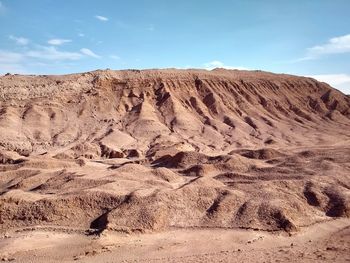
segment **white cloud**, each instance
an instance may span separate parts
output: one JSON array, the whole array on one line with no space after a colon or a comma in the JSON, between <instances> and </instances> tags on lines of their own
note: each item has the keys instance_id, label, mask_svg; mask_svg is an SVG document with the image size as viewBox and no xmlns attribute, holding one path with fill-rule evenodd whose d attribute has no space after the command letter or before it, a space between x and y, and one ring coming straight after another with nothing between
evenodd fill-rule
<instances>
[{"instance_id":1,"label":"white cloud","mask_svg":"<svg viewBox=\"0 0 350 263\"><path fill-rule=\"evenodd\" d=\"M37 49L31 50L25 52L19 53L7 51L1 51L0 49L0 63L3 64L11 64L18 63L27 59L31 59L32 58L36 59L49 60L55 60L59 61L66 60L77 60L81 58L82 58L82 54L75 52L60 51L58 50L54 47L38 46Z\"/></svg>"},{"instance_id":2,"label":"white cloud","mask_svg":"<svg viewBox=\"0 0 350 263\"><path fill-rule=\"evenodd\" d=\"M98 15L96 15L95 18L101 21L107 21L110 20L106 17Z\"/></svg>"},{"instance_id":3,"label":"white cloud","mask_svg":"<svg viewBox=\"0 0 350 263\"><path fill-rule=\"evenodd\" d=\"M53 45L60 45L71 42L73 40L65 39L50 39L49 41L48 39L48 44Z\"/></svg>"},{"instance_id":4,"label":"white cloud","mask_svg":"<svg viewBox=\"0 0 350 263\"><path fill-rule=\"evenodd\" d=\"M29 74L29 72L20 64L1 64L0 62L0 74L12 73L12 74L16 73L17 74Z\"/></svg>"},{"instance_id":5,"label":"white cloud","mask_svg":"<svg viewBox=\"0 0 350 263\"><path fill-rule=\"evenodd\" d=\"M12 35L10 35L9 38L10 39L16 42L16 44L21 45L27 45L29 43L29 39L22 37L16 37Z\"/></svg>"},{"instance_id":6,"label":"white cloud","mask_svg":"<svg viewBox=\"0 0 350 263\"><path fill-rule=\"evenodd\" d=\"M207 70L211 70L215 68L220 68L231 69L244 70L248 70L247 68L243 67L228 66L224 64L224 63L220 61L214 60L215 61L208 62L203 64L203 65Z\"/></svg>"},{"instance_id":7,"label":"white cloud","mask_svg":"<svg viewBox=\"0 0 350 263\"><path fill-rule=\"evenodd\" d=\"M78 36L80 37L84 37L86 35L82 33L79 33Z\"/></svg>"},{"instance_id":8,"label":"white cloud","mask_svg":"<svg viewBox=\"0 0 350 263\"><path fill-rule=\"evenodd\" d=\"M7 51L1 51L0 49L0 63L2 64L11 63L16 63L20 62L23 58L23 55L20 53L11 52Z\"/></svg>"},{"instance_id":9,"label":"white cloud","mask_svg":"<svg viewBox=\"0 0 350 263\"><path fill-rule=\"evenodd\" d=\"M288 61L290 63L295 63L312 60L318 59L323 56L326 55L337 54L350 53L350 34L349 34L341 36L332 38L330 38L326 43L319 45L317 45L307 49L306 55L303 57L296 59Z\"/></svg>"},{"instance_id":10,"label":"white cloud","mask_svg":"<svg viewBox=\"0 0 350 263\"><path fill-rule=\"evenodd\" d=\"M326 82L332 85L337 85L346 83L350 83L350 75L344 74L326 74L322 75L313 75L309 76L323 82Z\"/></svg>"},{"instance_id":11,"label":"white cloud","mask_svg":"<svg viewBox=\"0 0 350 263\"><path fill-rule=\"evenodd\" d=\"M327 43L320 45L315 46L308 49L308 52L310 56L317 56L325 54L337 54L346 53L350 52L350 34L342 36L336 37L329 39Z\"/></svg>"},{"instance_id":12,"label":"white cloud","mask_svg":"<svg viewBox=\"0 0 350 263\"><path fill-rule=\"evenodd\" d=\"M83 56L79 53L75 52L60 51L53 47L41 47L37 50L32 50L25 53L26 56L28 57L40 59L49 60L77 60L81 58Z\"/></svg>"},{"instance_id":13,"label":"white cloud","mask_svg":"<svg viewBox=\"0 0 350 263\"><path fill-rule=\"evenodd\" d=\"M299 59L294 59L286 61L284 61L282 62L289 63L296 63L306 61L312 60L316 59L316 57L310 56L304 56L306 57L297 58Z\"/></svg>"},{"instance_id":14,"label":"white cloud","mask_svg":"<svg viewBox=\"0 0 350 263\"><path fill-rule=\"evenodd\" d=\"M75 61L80 59L84 57L84 55L99 57L96 54L87 52L84 48L81 52L74 52L62 51L53 46L35 46L35 48L23 50L22 52L13 52L4 50L0 50L0 75L8 72L13 73L32 73L32 68L38 66L42 67L48 65L60 65L61 68L69 66L69 61Z\"/></svg>"},{"instance_id":15,"label":"white cloud","mask_svg":"<svg viewBox=\"0 0 350 263\"><path fill-rule=\"evenodd\" d=\"M8 72L13 73L20 73L25 74L23 73L28 73L24 68L21 63L23 62L24 58L23 54L8 51L4 51L0 50L0 74L4 74Z\"/></svg>"},{"instance_id":16,"label":"white cloud","mask_svg":"<svg viewBox=\"0 0 350 263\"><path fill-rule=\"evenodd\" d=\"M92 51L91 50L86 48L82 48L81 50L80 48L80 52L85 55L95 58L100 58L102 57L96 54Z\"/></svg>"},{"instance_id":17,"label":"white cloud","mask_svg":"<svg viewBox=\"0 0 350 263\"><path fill-rule=\"evenodd\" d=\"M147 28L148 31L155 31L155 26L152 24L150 24Z\"/></svg>"},{"instance_id":18,"label":"white cloud","mask_svg":"<svg viewBox=\"0 0 350 263\"><path fill-rule=\"evenodd\" d=\"M120 58L119 56L115 55L111 55L110 58L117 60L121 59Z\"/></svg>"},{"instance_id":19,"label":"white cloud","mask_svg":"<svg viewBox=\"0 0 350 263\"><path fill-rule=\"evenodd\" d=\"M3 2L0 1L0 16L1 16L6 13L7 9Z\"/></svg>"},{"instance_id":20,"label":"white cloud","mask_svg":"<svg viewBox=\"0 0 350 263\"><path fill-rule=\"evenodd\" d=\"M313 78L319 81L325 82L336 88L340 90L346 94L350 94L350 75L348 74L344 74L340 73L342 74L329 74L313 75L307 76Z\"/></svg>"}]
</instances>

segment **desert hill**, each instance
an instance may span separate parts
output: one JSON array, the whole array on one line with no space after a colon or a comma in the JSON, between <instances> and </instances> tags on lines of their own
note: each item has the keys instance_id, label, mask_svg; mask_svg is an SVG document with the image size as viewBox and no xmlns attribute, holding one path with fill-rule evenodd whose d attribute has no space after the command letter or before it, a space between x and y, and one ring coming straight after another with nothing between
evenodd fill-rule
<instances>
[{"instance_id":1,"label":"desert hill","mask_svg":"<svg viewBox=\"0 0 350 263\"><path fill-rule=\"evenodd\" d=\"M244 71L217 69L211 71L166 69L162 70L148 70L100 71L60 76L34 76L8 75L0 77L0 216L1 228L41 225L103 230L107 228L120 231L155 231L173 228L208 227L257 229L271 231L297 231L299 227L336 217L350 217L350 98L326 84L310 78L256 71Z\"/></svg>"}]
</instances>

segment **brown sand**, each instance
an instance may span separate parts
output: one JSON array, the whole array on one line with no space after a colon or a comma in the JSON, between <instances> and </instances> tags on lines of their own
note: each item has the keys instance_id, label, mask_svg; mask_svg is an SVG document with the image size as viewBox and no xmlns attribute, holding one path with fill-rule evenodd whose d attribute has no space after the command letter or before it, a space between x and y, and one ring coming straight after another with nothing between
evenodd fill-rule
<instances>
[{"instance_id":1,"label":"brown sand","mask_svg":"<svg viewBox=\"0 0 350 263\"><path fill-rule=\"evenodd\" d=\"M346 262L349 253L350 179L350 98L327 85L308 78L268 73L218 69L210 70L164 70L100 71L62 76L2 76L0 82L0 229L4 236L0 240L0 256L7 260L12 257L24 262L28 259L45 262L49 256L53 260L97 260L101 262L118 262L124 260L189 262L290 261L316 261L323 260ZM111 248L103 248L106 241ZM290 247L289 241L299 245Z\"/></svg>"}]
</instances>

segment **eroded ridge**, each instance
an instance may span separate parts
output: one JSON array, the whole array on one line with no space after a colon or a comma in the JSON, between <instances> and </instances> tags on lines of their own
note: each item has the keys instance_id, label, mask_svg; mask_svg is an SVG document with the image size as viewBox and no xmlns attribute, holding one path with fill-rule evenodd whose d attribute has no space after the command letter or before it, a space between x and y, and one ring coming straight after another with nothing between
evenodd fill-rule
<instances>
[{"instance_id":1,"label":"eroded ridge","mask_svg":"<svg viewBox=\"0 0 350 263\"><path fill-rule=\"evenodd\" d=\"M160 231L172 228L201 228L205 227L254 229L270 231L296 231L302 226L337 217L349 217L350 173L350 98L324 83L308 78L262 72L216 70L169 70L98 71L64 76L5 76L0 78L0 218L2 229L37 225L56 226L68 226L101 231L108 229L130 232Z\"/></svg>"}]
</instances>

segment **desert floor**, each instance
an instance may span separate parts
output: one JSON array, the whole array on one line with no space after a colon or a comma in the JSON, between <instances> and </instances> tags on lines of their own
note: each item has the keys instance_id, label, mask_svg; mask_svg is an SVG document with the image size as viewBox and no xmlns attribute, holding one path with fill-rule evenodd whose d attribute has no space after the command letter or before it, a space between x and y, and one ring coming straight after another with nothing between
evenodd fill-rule
<instances>
[{"instance_id":1,"label":"desert floor","mask_svg":"<svg viewBox=\"0 0 350 263\"><path fill-rule=\"evenodd\" d=\"M31 262L70 262L74 261L87 262L322 262L350 262L350 220L343 218L320 223L307 227L296 233L289 234L282 232L275 233L271 232L236 229L174 229L166 232L145 234L124 234L111 231L106 231L99 235L91 235L85 234L75 229L49 227L12 230L2 235L0 242L2 261Z\"/></svg>"}]
</instances>

